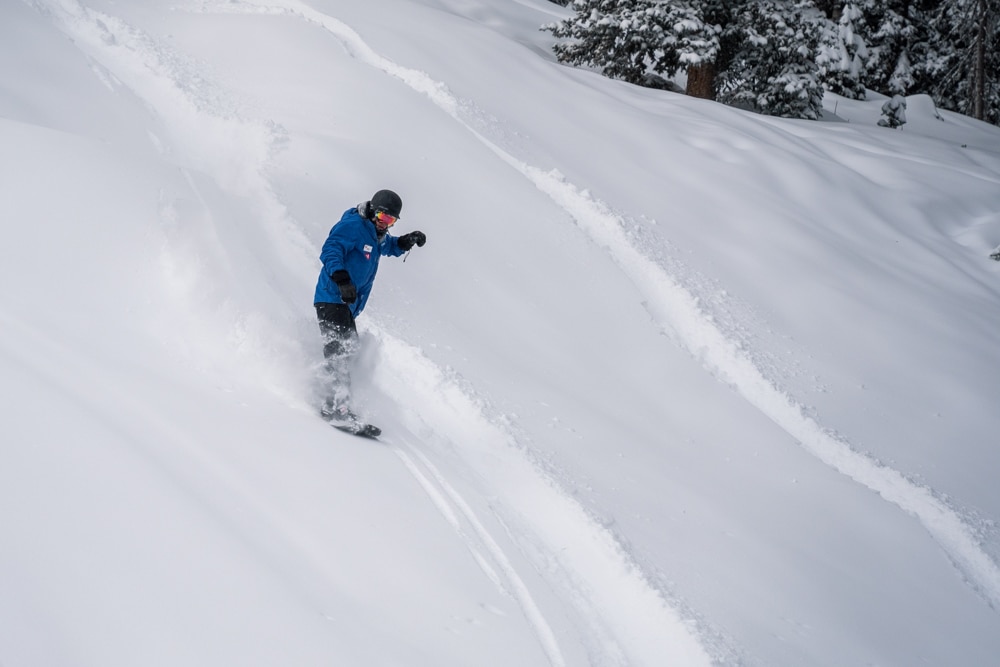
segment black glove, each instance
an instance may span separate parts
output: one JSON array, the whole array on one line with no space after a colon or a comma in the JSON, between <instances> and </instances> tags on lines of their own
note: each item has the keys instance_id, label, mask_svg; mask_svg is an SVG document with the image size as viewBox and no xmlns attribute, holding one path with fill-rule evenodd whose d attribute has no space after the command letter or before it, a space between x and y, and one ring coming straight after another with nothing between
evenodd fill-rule
<instances>
[{"instance_id":1,"label":"black glove","mask_svg":"<svg viewBox=\"0 0 1000 667\"><path fill-rule=\"evenodd\" d=\"M331 279L336 283L339 289L342 301L346 304L351 304L355 302L357 298L357 292L356 287L351 280L349 273L345 270L338 270L331 275Z\"/></svg>"},{"instance_id":2,"label":"black glove","mask_svg":"<svg viewBox=\"0 0 1000 667\"><path fill-rule=\"evenodd\" d=\"M399 237L398 237L397 242L400 248L404 251L408 251L415 245L422 247L426 242L426 235L420 231L415 231Z\"/></svg>"}]
</instances>

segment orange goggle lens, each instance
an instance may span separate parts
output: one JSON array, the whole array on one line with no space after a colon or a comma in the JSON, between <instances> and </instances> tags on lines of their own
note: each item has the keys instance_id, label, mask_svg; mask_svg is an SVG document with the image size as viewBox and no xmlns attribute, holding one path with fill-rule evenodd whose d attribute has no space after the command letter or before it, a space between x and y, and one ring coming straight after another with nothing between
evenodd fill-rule
<instances>
[{"instance_id":1,"label":"orange goggle lens","mask_svg":"<svg viewBox=\"0 0 1000 667\"><path fill-rule=\"evenodd\" d=\"M379 210L375 212L375 221L381 226L388 227L394 224L398 219L397 217L393 216L385 211Z\"/></svg>"}]
</instances>

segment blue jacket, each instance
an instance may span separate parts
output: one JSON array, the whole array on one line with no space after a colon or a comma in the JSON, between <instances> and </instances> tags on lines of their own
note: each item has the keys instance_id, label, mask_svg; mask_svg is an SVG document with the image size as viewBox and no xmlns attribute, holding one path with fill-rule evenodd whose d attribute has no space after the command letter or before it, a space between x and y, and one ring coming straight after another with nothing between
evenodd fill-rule
<instances>
[{"instance_id":1,"label":"blue jacket","mask_svg":"<svg viewBox=\"0 0 1000 667\"><path fill-rule=\"evenodd\" d=\"M357 300L349 306L353 316L357 317L363 310L370 294L378 268L380 256L401 256L404 252L398 245L397 237L386 234L379 240L374 223L362 217L355 207L344 212L339 222L334 225L324 245L320 256L323 266L320 272L313 303L343 303L338 286L332 280L331 275L338 270L346 270L357 289Z\"/></svg>"}]
</instances>

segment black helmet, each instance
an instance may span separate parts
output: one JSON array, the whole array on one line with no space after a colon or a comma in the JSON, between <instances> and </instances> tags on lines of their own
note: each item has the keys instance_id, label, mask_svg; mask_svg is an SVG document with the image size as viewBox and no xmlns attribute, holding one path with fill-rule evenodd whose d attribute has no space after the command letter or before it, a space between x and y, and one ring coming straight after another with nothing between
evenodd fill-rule
<instances>
[{"instance_id":1,"label":"black helmet","mask_svg":"<svg viewBox=\"0 0 1000 667\"><path fill-rule=\"evenodd\" d=\"M378 191L372 196L371 201L372 213L381 209L395 218L399 218L402 205L401 198L394 191L384 189Z\"/></svg>"}]
</instances>

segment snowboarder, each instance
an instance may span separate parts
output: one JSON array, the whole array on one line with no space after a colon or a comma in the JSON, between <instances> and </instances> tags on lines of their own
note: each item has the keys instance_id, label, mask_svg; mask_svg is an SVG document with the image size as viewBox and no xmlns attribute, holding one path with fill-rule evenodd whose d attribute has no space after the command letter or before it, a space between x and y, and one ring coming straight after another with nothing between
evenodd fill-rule
<instances>
[{"instance_id":1,"label":"snowboarder","mask_svg":"<svg viewBox=\"0 0 1000 667\"><path fill-rule=\"evenodd\" d=\"M370 200L346 211L331 230L320 255L323 266L319 274L314 300L323 340L327 371L332 385L330 394L321 408L321 415L335 426L360 434L377 435L378 429L362 424L351 408L349 363L359 346L355 320L365 308L377 273L380 256L401 256L414 246L423 247L427 236L419 230L397 237L387 233L400 217L402 203L400 197L392 190L378 190Z\"/></svg>"}]
</instances>

